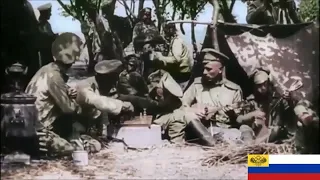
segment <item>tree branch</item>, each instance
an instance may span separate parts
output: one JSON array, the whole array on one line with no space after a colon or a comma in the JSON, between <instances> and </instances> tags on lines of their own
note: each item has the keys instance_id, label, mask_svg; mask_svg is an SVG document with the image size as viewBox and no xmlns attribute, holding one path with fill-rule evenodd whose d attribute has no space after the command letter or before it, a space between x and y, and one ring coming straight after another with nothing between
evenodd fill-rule
<instances>
[{"instance_id":1,"label":"tree branch","mask_svg":"<svg viewBox=\"0 0 320 180\"><path fill-rule=\"evenodd\" d=\"M128 13L129 11L129 13L132 17L132 18L136 19L137 18L134 14L130 9L127 3L126 4L126 0L123 0L119 1L121 0L116 0L123 5L125 8ZM122 3L120 2L122 1Z\"/></svg>"},{"instance_id":2,"label":"tree branch","mask_svg":"<svg viewBox=\"0 0 320 180\"><path fill-rule=\"evenodd\" d=\"M66 13L75 18L77 18L75 14L74 15L70 9L69 9L67 5L64 4L61 0L57 0L57 1L64 10Z\"/></svg>"},{"instance_id":3,"label":"tree branch","mask_svg":"<svg viewBox=\"0 0 320 180\"><path fill-rule=\"evenodd\" d=\"M236 0L232 0L231 4L229 10L230 8L230 12L231 14Z\"/></svg>"}]
</instances>

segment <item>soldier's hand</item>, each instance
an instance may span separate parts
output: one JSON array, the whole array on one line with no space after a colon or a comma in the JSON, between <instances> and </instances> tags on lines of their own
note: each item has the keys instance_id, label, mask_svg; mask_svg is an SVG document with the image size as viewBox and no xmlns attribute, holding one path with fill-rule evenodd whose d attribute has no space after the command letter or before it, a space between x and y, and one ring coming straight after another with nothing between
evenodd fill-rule
<instances>
[{"instance_id":1,"label":"soldier's hand","mask_svg":"<svg viewBox=\"0 0 320 180\"><path fill-rule=\"evenodd\" d=\"M307 125L311 124L313 120L313 116L311 114L307 113L304 113L300 115L299 114L298 118L301 123L302 121L302 124L307 126Z\"/></svg>"},{"instance_id":2,"label":"soldier's hand","mask_svg":"<svg viewBox=\"0 0 320 180\"><path fill-rule=\"evenodd\" d=\"M187 122L189 122L193 120L197 120L199 121L205 118L204 117L202 114L198 114L194 112L190 111L186 111L184 117Z\"/></svg>"},{"instance_id":3,"label":"soldier's hand","mask_svg":"<svg viewBox=\"0 0 320 180\"><path fill-rule=\"evenodd\" d=\"M163 56L161 52L154 52L154 59L156 60L160 60Z\"/></svg>"},{"instance_id":4,"label":"soldier's hand","mask_svg":"<svg viewBox=\"0 0 320 180\"><path fill-rule=\"evenodd\" d=\"M76 88L72 87L71 86L68 90L68 93L69 97L75 99L77 96L77 92Z\"/></svg>"},{"instance_id":5,"label":"soldier's hand","mask_svg":"<svg viewBox=\"0 0 320 180\"><path fill-rule=\"evenodd\" d=\"M122 111L123 112L134 112L134 106L129 102L123 102Z\"/></svg>"},{"instance_id":6,"label":"soldier's hand","mask_svg":"<svg viewBox=\"0 0 320 180\"><path fill-rule=\"evenodd\" d=\"M261 118L259 119L265 118L266 114L262 111L261 110L257 110L252 112L251 113L254 118Z\"/></svg>"},{"instance_id":7,"label":"soldier's hand","mask_svg":"<svg viewBox=\"0 0 320 180\"><path fill-rule=\"evenodd\" d=\"M205 108L194 108L193 112L197 117L199 119L205 119L206 115L206 113L204 109Z\"/></svg>"},{"instance_id":8,"label":"soldier's hand","mask_svg":"<svg viewBox=\"0 0 320 180\"><path fill-rule=\"evenodd\" d=\"M291 92L287 90L285 92L284 90L283 97L285 99L290 99L291 97Z\"/></svg>"}]
</instances>

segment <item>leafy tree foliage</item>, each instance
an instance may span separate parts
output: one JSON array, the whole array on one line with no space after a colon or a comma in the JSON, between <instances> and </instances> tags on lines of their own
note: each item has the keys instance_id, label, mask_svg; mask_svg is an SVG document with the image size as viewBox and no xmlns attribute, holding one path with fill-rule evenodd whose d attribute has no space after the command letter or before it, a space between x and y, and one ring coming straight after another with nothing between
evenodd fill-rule
<instances>
[{"instance_id":1,"label":"leafy tree foliage","mask_svg":"<svg viewBox=\"0 0 320 180\"><path fill-rule=\"evenodd\" d=\"M300 8L299 13L302 19L307 22L312 21L319 20L319 1L317 0L301 0L299 10Z\"/></svg>"}]
</instances>

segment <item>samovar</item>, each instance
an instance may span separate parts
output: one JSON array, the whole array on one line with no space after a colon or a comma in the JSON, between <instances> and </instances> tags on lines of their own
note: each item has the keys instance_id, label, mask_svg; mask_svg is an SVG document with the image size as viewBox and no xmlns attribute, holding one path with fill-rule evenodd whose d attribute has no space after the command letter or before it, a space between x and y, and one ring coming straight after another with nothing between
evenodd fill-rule
<instances>
[{"instance_id":1,"label":"samovar","mask_svg":"<svg viewBox=\"0 0 320 180\"><path fill-rule=\"evenodd\" d=\"M12 81L9 85L12 87L11 92L7 93L1 95L1 145L11 152L14 151L22 151L29 154L35 150L36 144L36 131L35 127L37 120L37 110L34 103L35 103L36 97L25 93L24 92L21 85L21 80L26 74L28 68L19 63L15 63L6 69L6 73Z\"/></svg>"}]
</instances>

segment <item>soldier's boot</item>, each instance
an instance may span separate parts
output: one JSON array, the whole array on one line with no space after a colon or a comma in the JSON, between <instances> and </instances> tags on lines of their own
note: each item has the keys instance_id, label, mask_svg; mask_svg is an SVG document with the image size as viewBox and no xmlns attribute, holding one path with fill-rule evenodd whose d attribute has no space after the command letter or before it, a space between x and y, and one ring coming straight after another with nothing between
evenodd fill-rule
<instances>
[{"instance_id":1,"label":"soldier's boot","mask_svg":"<svg viewBox=\"0 0 320 180\"><path fill-rule=\"evenodd\" d=\"M189 125L195 134L198 139L199 137L199 142L201 145L208 146L214 146L217 142L215 138L211 135L207 128L203 125L201 121L195 120L191 120L188 125L188 127Z\"/></svg>"},{"instance_id":2,"label":"soldier's boot","mask_svg":"<svg viewBox=\"0 0 320 180\"><path fill-rule=\"evenodd\" d=\"M252 128L251 128L247 125L241 125L239 129L241 133L241 135L240 139L245 143L250 143L254 141L254 132Z\"/></svg>"},{"instance_id":3,"label":"soldier's boot","mask_svg":"<svg viewBox=\"0 0 320 180\"><path fill-rule=\"evenodd\" d=\"M288 132L285 128L278 126L273 127L271 128L271 132L269 137L269 141L267 142L278 142L283 140L287 138L288 138Z\"/></svg>"},{"instance_id":4,"label":"soldier's boot","mask_svg":"<svg viewBox=\"0 0 320 180\"><path fill-rule=\"evenodd\" d=\"M306 154L307 152L307 150L305 142L305 138L303 130L303 128L301 125L300 127L298 126L295 136L295 145L296 153L299 154Z\"/></svg>"}]
</instances>

